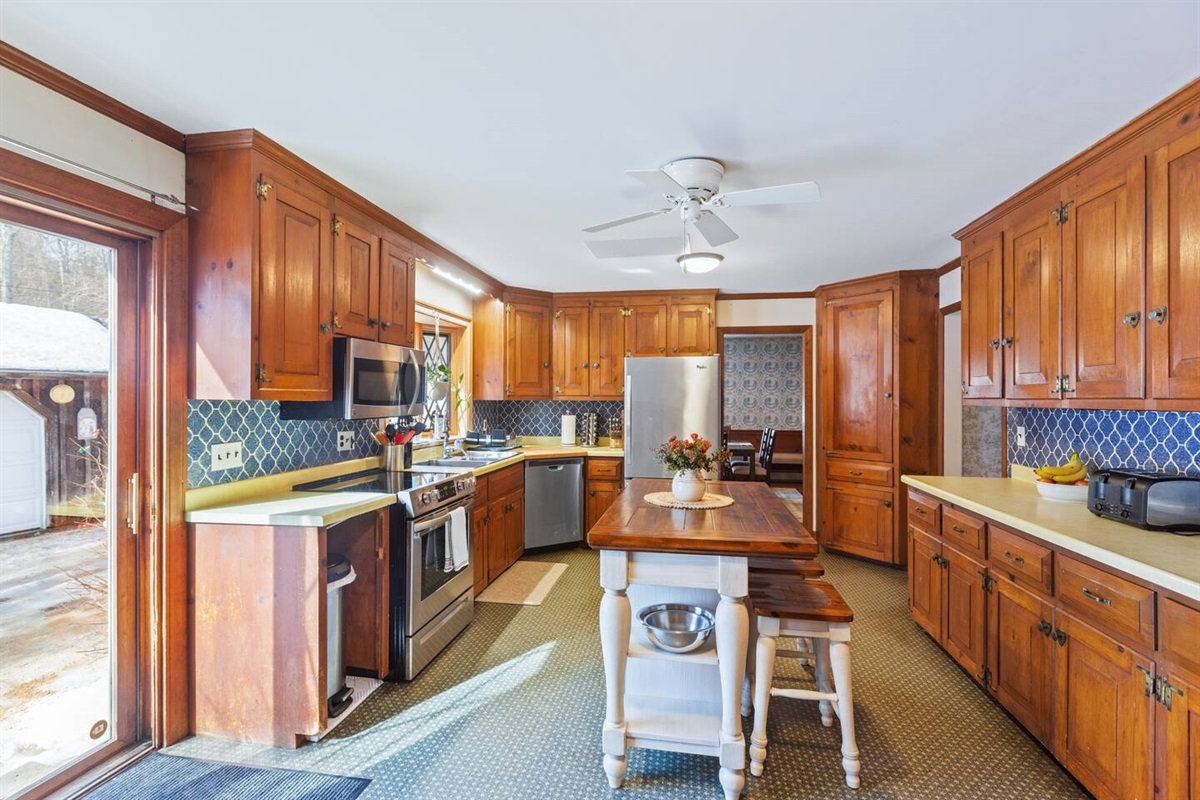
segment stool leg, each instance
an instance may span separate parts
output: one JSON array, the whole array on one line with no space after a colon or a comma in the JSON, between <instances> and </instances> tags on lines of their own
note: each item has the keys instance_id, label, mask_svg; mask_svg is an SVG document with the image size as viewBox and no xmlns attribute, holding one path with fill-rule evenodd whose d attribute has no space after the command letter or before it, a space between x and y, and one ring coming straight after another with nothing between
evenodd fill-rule
<instances>
[{"instance_id":1,"label":"stool leg","mask_svg":"<svg viewBox=\"0 0 1200 800\"><path fill-rule=\"evenodd\" d=\"M830 675L830 643L828 639L813 637L810 641L813 649L815 660L814 675L819 692L831 693L836 690L831 686ZM832 727L834 710L831 701L822 699L818 702L822 724L826 727Z\"/></svg>"},{"instance_id":2,"label":"stool leg","mask_svg":"<svg viewBox=\"0 0 1200 800\"><path fill-rule=\"evenodd\" d=\"M767 738L767 717L775 664L776 650L776 637L759 633L756 650L756 667L754 693L754 711L753 730L749 750L751 759L750 772L757 777L762 774L766 756Z\"/></svg>"},{"instance_id":3,"label":"stool leg","mask_svg":"<svg viewBox=\"0 0 1200 800\"><path fill-rule=\"evenodd\" d=\"M859 789L861 766L854 728L850 656L848 642L836 641L829 645L837 695L838 713L842 735L842 763L846 776L846 783L850 788Z\"/></svg>"}]
</instances>

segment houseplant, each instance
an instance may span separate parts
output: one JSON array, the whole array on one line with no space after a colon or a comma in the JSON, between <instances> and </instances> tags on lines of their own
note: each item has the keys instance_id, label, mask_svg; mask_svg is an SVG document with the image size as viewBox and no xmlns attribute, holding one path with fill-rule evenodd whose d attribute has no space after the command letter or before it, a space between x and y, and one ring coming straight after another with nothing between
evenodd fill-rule
<instances>
[{"instance_id":1,"label":"houseplant","mask_svg":"<svg viewBox=\"0 0 1200 800\"><path fill-rule=\"evenodd\" d=\"M456 378L446 364L437 364L427 369L427 381L428 387L427 400L431 403L437 403L448 398L453 391L454 400L452 409L448 410L447 417L453 414L456 418L470 409L472 401L470 393L466 391L464 384L464 374L459 374Z\"/></svg>"},{"instance_id":2,"label":"houseplant","mask_svg":"<svg viewBox=\"0 0 1200 800\"><path fill-rule=\"evenodd\" d=\"M680 438L673 435L654 451L656 459L674 473L672 481L672 493L677 500L684 502L696 502L704 496L707 484L702 473L713 469L728 460L729 452L723 449L713 450L711 441L702 438L696 433L692 433L690 437Z\"/></svg>"}]
</instances>

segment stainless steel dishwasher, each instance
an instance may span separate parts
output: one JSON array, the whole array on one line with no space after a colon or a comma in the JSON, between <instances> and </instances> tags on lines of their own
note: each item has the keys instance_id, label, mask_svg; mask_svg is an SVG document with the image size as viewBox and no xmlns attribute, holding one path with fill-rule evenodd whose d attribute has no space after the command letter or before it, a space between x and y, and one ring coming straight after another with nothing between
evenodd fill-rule
<instances>
[{"instance_id":1,"label":"stainless steel dishwasher","mask_svg":"<svg viewBox=\"0 0 1200 800\"><path fill-rule=\"evenodd\" d=\"M581 541L583 524L583 463L581 458L526 461L525 486L525 548L530 549Z\"/></svg>"}]
</instances>

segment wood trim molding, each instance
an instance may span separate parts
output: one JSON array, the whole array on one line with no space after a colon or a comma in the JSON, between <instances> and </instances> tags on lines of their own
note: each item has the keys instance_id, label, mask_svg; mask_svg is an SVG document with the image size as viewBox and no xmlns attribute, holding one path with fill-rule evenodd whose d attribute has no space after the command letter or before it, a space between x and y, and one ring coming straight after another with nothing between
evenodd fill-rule
<instances>
[{"instance_id":1,"label":"wood trim molding","mask_svg":"<svg viewBox=\"0 0 1200 800\"><path fill-rule=\"evenodd\" d=\"M937 277L937 269L920 269L916 270L898 270L855 278L819 286L815 291L815 297L831 292L839 294L861 291L863 286L875 283L885 284L898 280L903 276L928 276Z\"/></svg>"},{"instance_id":2,"label":"wood trim molding","mask_svg":"<svg viewBox=\"0 0 1200 800\"><path fill-rule=\"evenodd\" d=\"M1147 132L1151 128L1177 114L1185 112L1183 122L1190 122L1200 111L1200 107L1190 110L1188 106L1200 105L1200 78L1196 78L1116 131L1101 139L1083 151L1031 183L979 217L952 234L955 239L962 240L1035 198L1039 193L1064 180L1077 171L1081 171Z\"/></svg>"},{"instance_id":3,"label":"wood trim molding","mask_svg":"<svg viewBox=\"0 0 1200 800\"><path fill-rule=\"evenodd\" d=\"M789 292L736 293L728 293L718 292L716 296L717 301L758 300L793 299L808 299L815 298L817 292L811 291Z\"/></svg>"},{"instance_id":4,"label":"wood trim molding","mask_svg":"<svg viewBox=\"0 0 1200 800\"><path fill-rule=\"evenodd\" d=\"M940 307L939 311L942 316L962 311L962 305L961 301L957 301L957 302Z\"/></svg>"},{"instance_id":5,"label":"wood trim molding","mask_svg":"<svg viewBox=\"0 0 1200 800\"><path fill-rule=\"evenodd\" d=\"M936 270L938 278L956 269L959 269L961 265L961 257L957 257L941 266Z\"/></svg>"},{"instance_id":6,"label":"wood trim molding","mask_svg":"<svg viewBox=\"0 0 1200 800\"><path fill-rule=\"evenodd\" d=\"M184 150L184 134L94 88L5 42L0 41L0 65L155 140L180 151Z\"/></svg>"}]
</instances>

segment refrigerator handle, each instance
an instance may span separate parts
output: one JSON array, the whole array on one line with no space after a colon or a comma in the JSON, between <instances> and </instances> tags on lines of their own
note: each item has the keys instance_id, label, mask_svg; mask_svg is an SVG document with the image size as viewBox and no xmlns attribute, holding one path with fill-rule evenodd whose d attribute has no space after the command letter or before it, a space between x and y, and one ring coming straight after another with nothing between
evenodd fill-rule
<instances>
[{"instance_id":1,"label":"refrigerator handle","mask_svg":"<svg viewBox=\"0 0 1200 800\"><path fill-rule=\"evenodd\" d=\"M626 413L623 447L624 453L623 476L627 483L631 466L630 461L630 448L632 428L630 415ZM624 403L627 410L632 407L632 376L626 372L624 387Z\"/></svg>"}]
</instances>

